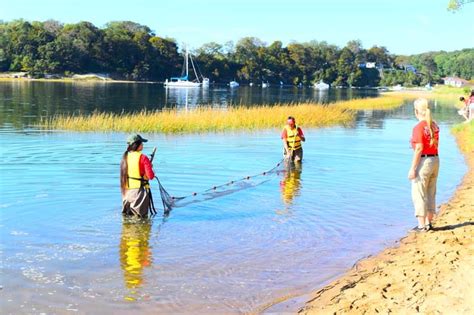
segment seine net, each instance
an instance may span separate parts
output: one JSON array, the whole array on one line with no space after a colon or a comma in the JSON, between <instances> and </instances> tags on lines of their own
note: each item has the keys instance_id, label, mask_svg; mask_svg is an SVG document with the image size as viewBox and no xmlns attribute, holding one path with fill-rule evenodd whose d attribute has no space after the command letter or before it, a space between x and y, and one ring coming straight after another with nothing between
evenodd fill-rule
<instances>
[{"instance_id":1,"label":"seine net","mask_svg":"<svg viewBox=\"0 0 474 315\"><path fill-rule=\"evenodd\" d=\"M270 175L279 174L286 171L290 167L290 162L284 158L271 169L254 175L231 181L221 185L215 186L201 192L194 192L191 194L183 196L171 196L163 186L158 178L156 177L158 184L164 212L167 216L173 208L181 207L192 204L210 200L224 196L246 189L258 186L270 180Z\"/></svg>"}]
</instances>

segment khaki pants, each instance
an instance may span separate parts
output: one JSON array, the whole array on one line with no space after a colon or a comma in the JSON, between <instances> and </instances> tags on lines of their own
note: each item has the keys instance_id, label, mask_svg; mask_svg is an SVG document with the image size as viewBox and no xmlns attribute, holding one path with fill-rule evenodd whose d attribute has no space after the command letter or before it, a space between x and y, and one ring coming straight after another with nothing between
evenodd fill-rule
<instances>
[{"instance_id":1,"label":"khaki pants","mask_svg":"<svg viewBox=\"0 0 474 315\"><path fill-rule=\"evenodd\" d=\"M416 171L417 177L412 182L412 198L415 210L415 216L426 216L430 212L435 213L436 209L436 191L437 179L439 171L439 157L422 157Z\"/></svg>"},{"instance_id":2,"label":"khaki pants","mask_svg":"<svg viewBox=\"0 0 474 315\"><path fill-rule=\"evenodd\" d=\"M125 215L136 215L145 218L148 216L149 207L150 203L150 197L148 192L143 188L138 189L129 189L126 193L123 202L122 213Z\"/></svg>"}]
</instances>

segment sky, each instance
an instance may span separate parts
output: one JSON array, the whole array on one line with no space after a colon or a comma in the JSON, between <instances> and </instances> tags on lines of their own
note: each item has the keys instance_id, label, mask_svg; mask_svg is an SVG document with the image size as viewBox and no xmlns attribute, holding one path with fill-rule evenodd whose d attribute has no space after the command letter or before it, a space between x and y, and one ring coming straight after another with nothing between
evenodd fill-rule
<instances>
[{"instance_id":1,"label":"sky","mask_svg":"<svg viewBox=\"0 0 474 315\"><path fill-rule=\"evenodd\" d=\"M287 0L240 0L236 1L222 0L112 0L0 0L0 19L4 21L19 19L43 21L53 19L65 23L75 23L81 21L89 21L101 28L109 21L129 20L148 26L159 36L174 38L181 46L184 42L191 48L196 48L205 43L213 41L222 44L228 41L235 41L246 36L255 36L267 43L280 39L285 45L293 41L303 42L312 40L323 41L342 47L350 40L359 39L366 49L374 45L387 47L392 54L413 54L430 51L444 50L449 51L474 47L474 3L468 4L459 12L453 13L447 11L448 0Z\"/></svg>"}]
</instances>

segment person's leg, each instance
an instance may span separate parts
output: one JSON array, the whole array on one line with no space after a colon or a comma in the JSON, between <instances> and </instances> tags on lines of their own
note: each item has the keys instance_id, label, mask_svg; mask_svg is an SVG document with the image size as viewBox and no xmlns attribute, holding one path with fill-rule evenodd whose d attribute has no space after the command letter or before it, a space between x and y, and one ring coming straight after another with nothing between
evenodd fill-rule
<instances>
[{"instance_id":1,"label":"person's leg","mask_svg":"<svg viewBox=\"0 0 474 315\"><path fill-rule=\"evenodd\" d=\"M439 158L432 158L433 161L432 166L432 172L427 185L427 212L428 210L427 219L427 224L431 224L431 222L436 212L436 197L437 181L439 170Z\"/></svg>"},{"instance_id":2,"label":"person's leg","mask_svg":"<svg viewBox=\"0 0 474 315\"><path fill-rule=\"evenodd\" d=\"M303 149L301 148L295 151L294 152L294 161L297 162L301 162L303 157Z\"/></svg>"},{"instance_id":3,"label":"person's leg","mask_svg":"<svg viewBox=\"0 0 474 315\"><path fill-rule=\"evenodd\" d=\"M143 218L147 218L148 216L149 209L150 203L149 195L144 188L139 188L136 193L136 197L132 203L131 201L131 208L134 214L138 216Z\"/></svg>"},{"instance_id":4,"label":"person's leg","mask_svg":"<svg viewBox=\"0 0 474 315\"><path fill-rule=\"evenodd\" d=\"M122 202L122 214L128 216L133 215L133 214L130 207L129 194L130 191L127 191L124 196Z\"/></svg>"},{"instance_id":5,"label":"person's leg","mask_svg":"<svg viewBox=\"0 0 474 315\"><path fill-rule=\"evenodd\" d=\"M422 158L419 165L417 169L417 177L412 180L412 199L415 211L415 215L418 221L418 228L424 228L427 214L427 196L426 192L427 178L429 177L427 173L427 160L424 158Z\"/></svg>"}]
</instances>

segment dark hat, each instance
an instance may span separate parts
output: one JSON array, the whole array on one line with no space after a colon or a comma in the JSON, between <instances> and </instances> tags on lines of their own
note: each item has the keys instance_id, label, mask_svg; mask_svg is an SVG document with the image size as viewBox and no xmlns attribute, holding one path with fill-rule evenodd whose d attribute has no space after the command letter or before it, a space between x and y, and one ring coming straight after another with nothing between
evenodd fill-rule
<instances>
[{"instance_id":1,"label":"dark hat","mask_svg":"<svg viewBox=\"0 0 474 315\"><path fill-rule=\"evenodd\" d=\"M147 142L148 140L143 138L138 134L132 134L127 137L127 144L129 144L129 145L139 141L142 142Z\"/></svg>"}]
</instances>

